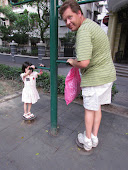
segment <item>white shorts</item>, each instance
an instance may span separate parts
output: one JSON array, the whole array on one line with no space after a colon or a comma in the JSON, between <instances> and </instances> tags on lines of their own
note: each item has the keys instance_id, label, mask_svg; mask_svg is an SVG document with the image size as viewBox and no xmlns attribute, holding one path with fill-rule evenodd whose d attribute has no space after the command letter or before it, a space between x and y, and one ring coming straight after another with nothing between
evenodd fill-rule
<instances>
[{"instance_id":1,"label":"white shorts","mask_svg":"<svg viewBox=\"0 0 128 170\"><path fill-rule=\"evenodd\" d=\"M84 87L82 88L83 104L84 108L90 110L98 111L100 107L100 105L109 104L111 103L111 93L113 82L109 83L103 85L97 86L88 87Z\"/></svg>"}]
</instances>

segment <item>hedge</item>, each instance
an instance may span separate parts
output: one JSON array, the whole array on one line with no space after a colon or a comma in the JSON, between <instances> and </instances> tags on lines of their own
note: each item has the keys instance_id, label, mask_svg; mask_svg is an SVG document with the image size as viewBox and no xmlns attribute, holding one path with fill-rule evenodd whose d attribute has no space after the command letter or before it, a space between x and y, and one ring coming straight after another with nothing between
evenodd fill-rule
<instances>
[{"instance_id":1,"label":"hedge","mask_svg":"<svg viewBox=\"0 0 128 170\"><path fill-rule=\"evenodd\" d=\"M17 67L13 67L2 64L0 64L0 78L11 80L14 80L18 82L19 83L23 82L22 81L20 77L20 75L22 72L21 68ZM37 82L37 87L41 87L44 91L49 92L50 92L50 74L47 72L43 72L43 74L42 75L38 77ZM58 94L64 94L65 81L65 77L63 76L59 76L58 74Z\"/></svg>"}]
</instances>

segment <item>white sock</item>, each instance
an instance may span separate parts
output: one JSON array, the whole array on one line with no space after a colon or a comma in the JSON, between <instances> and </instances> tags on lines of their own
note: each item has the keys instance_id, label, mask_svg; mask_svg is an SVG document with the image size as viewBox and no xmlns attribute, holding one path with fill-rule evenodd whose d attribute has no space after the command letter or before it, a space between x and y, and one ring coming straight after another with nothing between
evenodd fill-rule
<instances>
[{"instance_id":1,"label":"white sock","mask_svg":"<svg viewBox=\"0 0 128 170\"><path fill-rule=\"evenodd\" d=\"M94 136L92 133L91 136L93 138L97 138L97 136Z\"/></svg>"}]
</instances>

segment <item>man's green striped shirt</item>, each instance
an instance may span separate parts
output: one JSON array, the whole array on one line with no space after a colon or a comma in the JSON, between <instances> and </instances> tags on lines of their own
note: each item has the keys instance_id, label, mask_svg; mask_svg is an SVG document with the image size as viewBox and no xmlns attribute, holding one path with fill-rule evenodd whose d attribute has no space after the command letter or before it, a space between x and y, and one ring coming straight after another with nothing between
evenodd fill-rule
<instances>
[{"instance_id":1,"label":"man's green striped shirt","mask_svg":"<svg viewBox=\"0 0 128 170\"><path fill-rule=\"evenodd\" d=\"M85 19L85 20L79 28L77 32L76 39L76 50L77 60L80 61L86 60L90 60L90 62L88 66L86 67L87 68L81 69L82 78L81 79L81 87L90 86L95 86L102 85L107 83L112 82L116 80L116 73L114 65L112 59L111 55L110 46L108 38L106 34L98 24L89 19Z\"/></svg>"}]
</instances>

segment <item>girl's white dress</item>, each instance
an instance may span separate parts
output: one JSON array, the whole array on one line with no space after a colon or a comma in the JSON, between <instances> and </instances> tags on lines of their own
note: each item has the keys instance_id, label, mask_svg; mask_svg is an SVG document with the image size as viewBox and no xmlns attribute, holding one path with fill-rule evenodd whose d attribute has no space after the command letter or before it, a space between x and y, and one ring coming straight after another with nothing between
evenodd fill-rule
<instances>
[{"instance_id":1,"label":"girl's white dress","mask_svg":"<svg viewBox=\"0 0 128 170\"><path fill-rule=\"evenodd\" d=\"M24 83L24 87L22 91L22 102L27 103L31 103L33 104L37 102L38 100L39 99L40 99L38 92L36 88L36 80L38 72L34 72L36 71L33 72L29 75L24 78L23 77L25 73L21 73L21 75L20 75Z\"/></svg>"}]
</instances>

